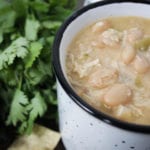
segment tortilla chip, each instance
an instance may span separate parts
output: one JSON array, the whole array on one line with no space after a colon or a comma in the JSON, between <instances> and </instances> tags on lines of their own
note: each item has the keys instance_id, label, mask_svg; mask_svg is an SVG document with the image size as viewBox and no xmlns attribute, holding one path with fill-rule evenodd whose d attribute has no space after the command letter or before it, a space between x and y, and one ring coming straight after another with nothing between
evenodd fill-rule
<instances>
[{"instance_id":1,"label":"tortilla chip","mask_svg":"<svg viewBox=\"0 0 150 150\"><path fill-rule=\"evenodd\" d=\"M54 149L58 143L60 139L60 135L59 133L42 126L38 125L35 125L33 129L33 133L32 131L31 135L25 135L21 136L15 141L14 142L8 150L54 150Z\"/></svg>"}]
</instances>

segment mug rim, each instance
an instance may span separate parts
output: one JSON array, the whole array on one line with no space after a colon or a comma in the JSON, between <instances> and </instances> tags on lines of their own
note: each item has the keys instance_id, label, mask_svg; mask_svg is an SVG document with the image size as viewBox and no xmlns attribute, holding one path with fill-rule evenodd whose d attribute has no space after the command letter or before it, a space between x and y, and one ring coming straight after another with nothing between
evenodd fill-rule
<instances>
[{"instance_id":1,"label":"mug rim","mask_svg":"<svg viewBox=\"0 0 150 150\"><path fill-rule=\"evenodd\" d=\"M92 9L106 5L110 4L119 3L135 3L146 4L150 4L150 1L148 0L144 0L139 2L138 0L101 0L103 1L93 3L86 6L76 11L67 19L63 23L58 31L54 40L52 51L52 62L54 70L56 77L64 90L73 101L85 111L94 117L108 124L113 126L118 127L121 129L126 129L124 130L136 132L149 134L150 132L150 125L145 125L132 123L120 120L107 114L97 110L90 105L86 102L79 96L76 93L69 84L65 77L61 67L60 58L60 47L61 41L63 37L63 34L67 28L69 24L73 22L76 18L83 14L87 11L91 9Z\"/></svg>"}]
</instances>

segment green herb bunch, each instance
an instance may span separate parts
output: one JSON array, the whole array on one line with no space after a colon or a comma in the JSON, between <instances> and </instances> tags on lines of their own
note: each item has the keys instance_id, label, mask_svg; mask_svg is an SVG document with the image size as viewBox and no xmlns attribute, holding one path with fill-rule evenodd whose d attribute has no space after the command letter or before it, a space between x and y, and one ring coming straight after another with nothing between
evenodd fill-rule
<instances>
[{"instance_id":1,"label":"green herb bunch","mask_svg":"<svg viewBox=\"0 0 150 150\"><path fill-rule=\"evenodd\" d=\"M16 127L20 133L30 133L32 129L34 123L38 117L43 117L47 111L57 105L55 84L55 80L52 68L51 60L52 46L55 34L57 30L60 26L62 22L72 11L75 4L75 0L0 0L0 108L0 121L4 122L8 125L12 125ZM54 116L56 110L48 116Z\"/></svg>"}]
</instances>

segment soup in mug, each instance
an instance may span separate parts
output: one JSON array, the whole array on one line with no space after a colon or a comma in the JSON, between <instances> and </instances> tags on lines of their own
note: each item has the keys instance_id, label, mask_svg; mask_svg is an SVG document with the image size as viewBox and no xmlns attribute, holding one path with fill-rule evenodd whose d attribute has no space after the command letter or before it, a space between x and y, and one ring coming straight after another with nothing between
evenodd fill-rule
<instances>
[{"instance_id":1,"label":"soup in mug","mask_svg":"<svg viewBox=\"0 0 150 150\"><path fill-rule=\"evenodd\" d=\"M113 17L100 20L91 25L88 26L81 31L73 40L68 48L67 52L66 63L66 70L69 81L77 94L89 104L96 109L124 121L130 122L138 124L150 125L150 20L146 18L130 16L124 17Z\"/></svg>"}]
</instances>

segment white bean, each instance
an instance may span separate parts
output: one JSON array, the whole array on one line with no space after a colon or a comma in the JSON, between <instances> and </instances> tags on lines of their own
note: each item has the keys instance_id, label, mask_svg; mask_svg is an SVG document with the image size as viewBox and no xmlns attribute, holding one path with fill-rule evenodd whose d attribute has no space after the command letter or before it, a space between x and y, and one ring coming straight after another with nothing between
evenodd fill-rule
<instances>
[{"instance_id":1,"label":"white bean","mask_svg":"<svg viewBox=\"0 0 150 150\"><path fill-rule=\"evenodd\" d=\"M140 55L136 55L136 56L133 63L134 69L139 73L145 73L149 70L150 66L150 63L149 62L144 56Z\"/></svg>"},{"instance_id":2,"label":"white bean","mask_svg":"<svg viewBox=\"0 0 150 150\"><path fill-rule=\"evenodd\" d=\"M131 101L132 97L132 93L129 87L123 84L116 84L114 85L108 90L104 96L104 103L109 106L112 107L117 106L123 104L125 104Z\"/></svg>"},{"instance_id":3,"label":"white bean","mask_svg":"<svg viewBox=\"0 0 150 150\"><path fill-rule=\"evenodd\" d=\"M108 21L104 20L105 21L100 21L96 23L92 26L92 32L97 33L98 32L102 32L110 27L110 23Z\"/></svg>"},{"instance_id":4,"label":"white bean","mask_svg":"<svg viewBox=\"0 0 150 150\"><path fill-rule=\"evenodd\" d=\"M136 50L132 47L134 46L129 45L124 47L122 52L121 55L122 61L126 64L128 64L135 58L136 54Z\"/></svg>"},{"instance_id":5,"label":"white bean","mask_svg":"<svg viewBox=\"0 0 150 150\"><path fill-rule=\"evenodd\" d=\"M127 37L129 42L132 43L136 41L137 40L141 39L143 36L143 31L141 29L137 28L132 28L126 32L128 32L127 35L128 33Z\"/></svg>"}]
</instances>

